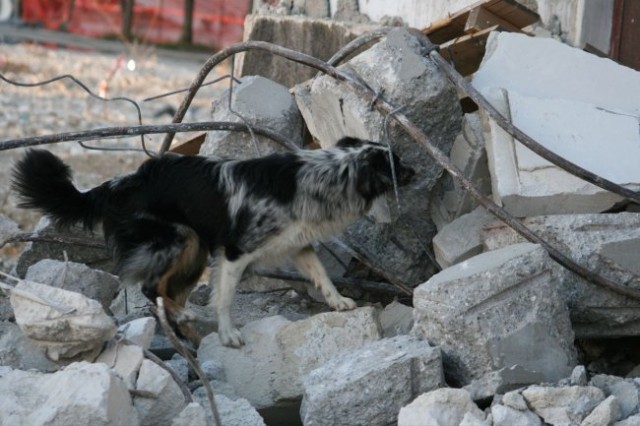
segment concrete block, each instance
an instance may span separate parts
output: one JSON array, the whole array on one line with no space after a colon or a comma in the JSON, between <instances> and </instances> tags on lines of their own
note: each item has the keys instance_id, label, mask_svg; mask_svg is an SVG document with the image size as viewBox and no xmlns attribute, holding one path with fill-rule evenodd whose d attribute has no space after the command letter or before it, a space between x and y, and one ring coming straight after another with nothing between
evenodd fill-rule
<instances>
[{"instance_id":1,"label":"concrete block","mask_svg":"<svg viewBox=\"0 0 640 426\"><path fill-rule=\"evenodd\" d=\"M401 409L398 418L398 426L410 426L432 424L442 426L456 426L460 425L465 415L469 414L479 420L484 420L486 415L477 407L471 399L467 391L461 389L445 388L441 388L421 395L412 402Z\"/></svg>"},{"instance_id":2,"label":"concrete block","mask_svg":"<svg viewBox=\"0 0 640 426\"><path fill-rule=\"evenodd\" d=\"M498 220L491 214L480 206L471 212L463 215L443 227L434 238L432 242L436 260L441 267L445 269L452 265L459 263L483 252L483 247L481 235L482 228Z\"/></svg>"},{"instance_id":3,"label":"concrete block","mask_svg":"<svg viewBox=\"0 0 640 426\"><path fill-rule=\"evenodd\" d=\"M222 424L226 426L265 426L265 423L263 419L253 406L245 398L240 398L233 400L228 398L224 395L216 395L215 398L216 403L220 416ZM211 425L213 420L211 415L209 414L210 410L207 410L207 415Z\"/></svg>"},{"instance_id":4,"label":"concrete block","mask_svg":"<svg viewBox=\"0 0 640 426\"><path fill-rule=\"evenodd\" d=\"M134 399L134 405L139 414L141 421L141 425L158 426L170 426L173 418L179 415L187 404L179 387L168 372L153 362L145 359L142 363L136 383L136 390L143 391L149 395L137 396Z\"/></svg>"},{"instance_id":5,"label":"concrete block","mask_svg":"<svg viewBox=\"0 0 640 426\"><path fill-rule=\"evenodd\" d=\"M302 130L303 122L293 97L286 87L260 76L248 76L242 78L239 83L233 85L232 109L243 117L249 125L258 125L272 130L289 139L298 146L302 146ZM285 150L282 146L268 138L256 134L256 145L248 132L232 132L210 131L200 150L200 155L239 159L246 159ZM212 120L245 123L242 119L229 110L229 90L212 104Z\"/></svg>"},{"instance_id":6,"label":"concrete block","mask_svg":"<svg viewBox=\"0 0 640 426\"><path fill-rule=\"evenodd\" d=\"M489 170L481 118L478 112L464 115L462 132L456 138L451 149L450 156L451 162L461 170L464 176L473 182L484 195L491 195L491 178ZM439 230L449 223L462 215L470 212L479 205L477 201L452 178L448 173L444 173L434 188L430 209L433 220Z\"/></svg>"},{"instance_id":7,"label":"concrete block","mask_svg":"<svg viewBox=\"0 0 640 426\"><path fill-rule=\"evenodd\" d=\"M542 422L538 416L529 411L522 411L498 404L491 407L491 415L493 419L493 426L511 426L515 425L522 426L542 426Z\"/></svg>"},{"instance_id":8,"label":"concrete block","mask_svg":"<svg viewBox=\"0 0 640 426\"><path fill-rule=\"evenodd\" d=\"M11 304L15 313L16 322L25 335L45 347L47 356L54 361L64 358L82 357L89 360L95 359L105 342L109 340L116 332L116 328L112 318L106 314L99 302L88 298L78 293L26 281L22 281L15 287L19 292L13 291L11 295Z\"/></svg>"},{"instance_id":9,"label":"concrete block","mask_svg":"<svg viewBox=\"0 0 640 426\"><path fill-rule=\"evenodd\" d=\"M122 379L129 389L135 389L137 376L144 358L142 348L136 345L120 344L114 344L99 355L95 362L106 364Z\"/></svg>"},{"instance_id":10,"label":"concrete block","mask_svg":"<svg viewBox=\"0 0 640 426\"><path fill-rule=\"evenodd\" d=\"M388 425L395 421L401 407L411 401L420 394L442 387L444 383L440 350L431 346L426 342L407 336L400 336L388 339L384 339L334 357L318 368L312 371L304 380L304 392L301 410L301 417L304 425L351 425L356 424L379 425Z\"/></svg>"},{"instance_id":11,"label":"concrete block","mask_svg":"<svg viewBox=\"0 0 640 426\"><path fill-rule=\"evenodd\" d=\"M474 75L472 83L476 89L483 91L492 87L500 87L523 95L545 99L562 99L599 106L611 111L624 112L636 116L640 115L640 104L636 101L640 96L640 73L630 68L622 66L607 58L601 58L553 39L531 37L526 35L506 32L495 32L490 35L481 67Z\"/></svg>"},{"instance_id":12,"label":"concrete block","mask_svg":"<svg viewBox=\"0 0 640 426\"><path fill-rule=\"evenodd\" d=\"M535 232L546 237L562 251L573 259L591 270L602 274L617 282L640 288L640 272L635 254L640 242L640 214L635 213L609 214L555 215L529 218L524 221L525 225ZM574 274L563 270L558 287L562 296L569 306L574 331L577 338L609 338L627 336L637 336L640 332L640 325L637 321L640 310L639 302L587 282ZM486 250L492 250L523 241L521 237L505 225L497 224L483 231L483 239Z\"/></svg>"},{"instance_id":13,"label":"concrete block","mask_svg":"<svg viewBox=\"0 0 640 426\"><path fill-rule=\"evenodd\" d=\"M356 73L375 90L382 91L387 100L395 105L404 106L403 112L419 127L431 136L433 143L447 154L461 128L462 115L455 88L430 59L424 56L425 47L421 38L405 29L394 29L380 42L349 61L343 68ZM416 170L418 177L412 184L400 189L401 211L397 211L393 195L388 200L392 223L374 223L364 220L358 221L347 229L345 236L351 246L393 276L411 285L417 285L436 271L425 252L424 242L432 239L435 233L434 225L424 213L429 209L429 193L443 170L413 140L395 125L389 124L392 149L409 165ZM324 75L295 88L296 100L311 134L323 146L334 145L342 136L351 136L380 141L384 117L355 94L349 86Z\"/></svg>"},{"instance_id":14,"label":"concrete block","mask_svg":"<svg viewBox=\"0 0 640 426\"><path fill-rule=\"evenodd\" d=\"M202 362L209 360L218 360L223 366L226 379L236 390L238 395L249 400L253 406L259 409L278 405L287 405L300 398L303 392L302 380L309 372L318 367L335 355L361 347L365 344L381 338L376 311L372 308L362 308L351 311L319 314L304 320L292 322L280 316L271 317L249 323L241 329L246 344L240 349L229 348L222 345L217 334L213 333L203 339L198 350L198 359Z\"/></svg>"},{"instance_id":15,"label":"concrete block","mask_svg":"<svg viewBox=\"0 0 640 426\"><path fill-rule=\"evenodd\" d=\"M596 406L606 399L601 390L592 386L584 387L575 386L565 387L535 386L531 386L521 392L531 410L536 414L541 417L546 424L561 425L580 424Z\"/></svg>"},{"instance_id":16,"label":"concrete block","mask_svg":"<svg viewBox=\"0 0 640 426\"><path fill-rule=\"evenodd\" d=\"M137 414L132 404L128 389L120 379L105 364L91 364L86 362L72 363L64 370L51 374L45 374L16 370L12 371L0 378L0 424L7 425L93 425L99 426L118 425L140 425Z\"/></svg>"},{"instance_id":17,"label":"concrete block","mask_svg":"<svg viewBox=\"0 0 640 426\"><path fill-rule=\"evenodd\" d=\"M141 347L144 349L149 349L155 332L157 322L155 318L151 317L144 317L146 318L141 318L125 323L118 327L118 331L122 333L124 338Z\"/></svg>"},{"instance_id":18,"label":"concrete block","mask_svg":"<svg viewBox=\"0 0 640 426\"><path fill-rule=\"evenodd\" d=\"M96 300L102 304L103 308L108 309L121 285L117 277L106 272L91 268L81 263L58 261L60 260L44 259L28 268L25 279L42 284L50 286L80 293L91 299Z\"/></svg>"},{"instance_id":19,"label":"concrete block","mask_svg":"<svg viewBox=\"0 0 640 426\"><path fill-rule=\"evenodd\" d=\"M248 15L245 20L243 40L266 41L304 53L326 61L345 45L358 36L379 27L374 25L358 24L333 20L327 20L317 19L301 16ZM237 64L242 76L259 75L273 80L287 87L303 82L315 76L317 70L285 59L269 53L256 50L239 55ZM306 35L301 38L300 34Z\"/></svg>"},{"instance_id":20,"label":"concrete block","mask_svg":"<svg viewBox=\"0 0 640 426\"><path fill-rule=\"evenodd\" d=\"M427 339L442 348L446 374L451 383L463 385L489 372L516 365L530 373L530 383L535 383L542 379L552 381L568 376L576 363L576 353L573 344L574 337L567 309L556 287L560 271L540 246L524 243L493 252L481 254L441 272L417 288L414 293L414 334Z\"/></svg>"},{"instance_id":21,"label":"concrete block","mask_svg":"<svg viewBox=\"0 0 640 426\"><path fill-rule=\"evenodd\" d=\"M489 98L490 102L509 117L514 124L547 148L581 166L617 183L635 188L640 187L640 173L632 159L640 155L640 136L637 130L637 117L640 111L638 103L631 100L640 97L640 74L628 68L549 39L536 38L510 33L495 33L490 36L485 57L479 71L474 76L473 85ZM489 119L490 137L487 142L493 187L493 197L512 213L518 216L546 214L599 212L612 206L620 198L570 175L523 147ZM602 144L601 140L612 140L614 143ZM593 85L594 78L603 83Z\"/></svg>"}]
</instances>

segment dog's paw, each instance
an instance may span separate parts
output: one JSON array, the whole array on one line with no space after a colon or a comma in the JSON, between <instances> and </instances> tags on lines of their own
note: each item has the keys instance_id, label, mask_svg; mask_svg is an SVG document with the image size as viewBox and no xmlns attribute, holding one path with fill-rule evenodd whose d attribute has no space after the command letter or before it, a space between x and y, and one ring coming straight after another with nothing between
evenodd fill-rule
<instances>
[{"instance_id":1,"label":"dog's paw","mask_svg":"<svg viewBox=\"0 0 640 426\"><path fill-rule=\"evenodd\" d=\"M352 299L338 295L338 296L331 298L331 300L328 300L329 305L334 309L338 311L343 311L356 309L357 305Z\"/></svg>"},{"instance_id":2,"label":"dog's paw","mask_svg":"<svg viewBox=\"0 0 640 426\"><path fill-rule=\"evenodd\" d=\"M220 340L223 345L228 347L239 348L244 345L244 341L241 333L239 329L235 328L228 328L223 329L219 329L218 333Z\"/></svg>"}]
</instances>

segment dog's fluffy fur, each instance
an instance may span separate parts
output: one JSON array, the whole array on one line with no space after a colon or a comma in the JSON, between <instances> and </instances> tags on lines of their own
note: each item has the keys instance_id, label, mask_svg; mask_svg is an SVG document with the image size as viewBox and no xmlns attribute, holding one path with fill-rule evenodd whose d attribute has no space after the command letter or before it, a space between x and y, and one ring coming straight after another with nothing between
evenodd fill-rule
<instances>
[{"instance_id":1,"label":"dog's fluffy fur","mask_svg":"<svg viewBox=\"0 0 640 426\"><path fill-rule=\"evenodd\" d=\"M141 281L144 294L152 301L161 296L173 323L180 323L187 296L203 272L209 254L216 257L216 272L212 277L220 340L226 345L238 347L243 343L240 333L231 323L230 306L237 285L247 265L270 258L278 260L291 255L295 264L321 291L330 306L339 310L354 309L355 303L337 292L310 244L339 232L370 209L373 203L391 189L393 184L388 149L380 144L346 137L331 149L274 154L264 157L242 161L213 159L195 156L168 156L147 160L135 173L112 179L86 192L79 192L72 183L70 169L58 158L45 150L30 150L16 165L13 174L13 186L20 196L22 207L42 210L60 227L80 223L90 229L101 223L107 244L114 251L120 277L129 281ZM393 155L394 168L400 184L407 183L413 173ZM178 325L178 329L191 340L197 340L190 329Z\"/></svg>"}]
</instances>

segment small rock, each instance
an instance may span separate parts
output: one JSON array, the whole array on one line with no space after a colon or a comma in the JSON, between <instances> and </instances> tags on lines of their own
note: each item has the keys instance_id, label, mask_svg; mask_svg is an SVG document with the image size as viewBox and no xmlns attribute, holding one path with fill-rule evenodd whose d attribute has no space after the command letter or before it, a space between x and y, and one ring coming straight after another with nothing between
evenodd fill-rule
<instances>
[{"instance_id":1,"label":"small rock","mask_svg":"<svg viewBox=\"0 0 640 426\"><path fill-rule=\"evenodd\" d=\"M383 332L383 337L393 337L393 336L409 334L413 326L413 308L400 303L396 301L394 301L388 305L380 312L380 322Z\"/></svg>"},{"instance_id":2,"label":"small rock","mask_svg":"<svg viewBox=\"0 0 640 426\"><path fill-rule=\"evenodd\" d=\"M606 396L615 396L620 409L621 418L625 418L638 409L640 402L639 388L631 381L623 379L619 377L606 375L596 375L591 380L589 384L602 390Z\"/></svg>"},{"instance_id":3,"label":"small rock","mask_svg":"<svg viewBox=\"0 0 640 426\"><path fill-rule=\"evenodd\" d=\"M129 389L135 389L136 379L144 357L142 348L136 345L132 345L120 343L114 343L99 355L95 362L100 362L109 366L122 379Z\"/></svg>"},{"instance_id":4,"label":"small rock","mask_svg":"<svg viewBox=\"0 0 640 426\"><path fill-rule=\"evenodd\" d=\"M593 409L605 399L604 393L598 388L591 386L583 387L577 386L554 388L556 387L535 386L531 386L521 392L531 409L547 423L554 425L568 425L582 422Z\"/></svg>"},{"instance_id":5,"label":"small rock","mask_svg":"<svg viewBox=\"0 0 640 426\"><path fill-rule=\"evenodd\" d=\"M610 425L612 424L621 418L621 411L619 403L615 396L611 395L603 401L582 421L581 426L595 426Z\"/></svg>"},{"instance_id":6,"label":"small rock","mask_svg":"<svg viewBox=\"0 0 640 426\"><path fill-rule=\"evenodd\" d=\"M36 370L40 372L53 372L59 370L60 366L52 361L47 357L45 348L35 343L24 334L16 324L7 322L0 322L0 365L22 370Z\"/></svg>"},{"instance_id":7,"label":"small rock","mask_svg":"<svg viewBox=\"0 0 640 426\"><path fill-rule=\"evenodd\" d=\"M483 413L473 402L468 392L462 389L442 388L421 395L412 402L400 410L398 418L398 426L434 425L443 426L459 426L462 420L467 413L480 420L486 419Z\"/></svg>"},{"instance_id":8,"label":"small rock","mask_svg":"<svg viewBox=\"0 0 640 426\"><path fill-rule=\"evenodd\" d=\"M150 396L136 396L134 399L134 405L139 414L141 421L141 425L156 426L170 426L173 418L179 415L187 404L179 387L168 372L151 361L145 359L142 363L136 385L136 390L145 392L150 394Z\"/></svg>"},{"instance_id":9,"label":"small rock","mask_svg":"<svg viewBox=\"0 0 640 426\"><path fill-rule=\"evenodd\" d=\"M200 404L193 402L187 405L171 422L171 426L208 426L207 421L207 414L204 408Z\"/></svg>"},{"instance_id":10,"label":"small rock","mask_svg":"<svg viewBox=\"0 0 640 426\"><path fill-rule=\"evenodd\" d=\"M500 404L491 406L491 415L493 419L493 426L542 426L542 421L538 416L530 411L524 410L519 410L506 406Z\"/></svg>"},{"instance_id":11,"label":"small rock","mask_svg":"<svg viewBox=\"0 0 640 426\"><path fill-rule=\"evenodd\" d=\"M580 386L586 386L588 381L586 368L582 365L579 365L574 368L572 372L569 380L571 385Z\"/></svg>"},{"instance_id":12,"label":"small rock","mask_svg":"<svg viewBox=\"0 0 640 426\"><path fill-rule=\"evenodd\" d=\"M48 286L25 281L21 281L15 288L11 296L11 302L16 318L16 322L27 336L46 347L47 356L53 360L83 356L93 360L102 348L103 344L115 334L116 330L114 322L104 311L100 303L78 293Z\"/></svg>"},{"instance_id":13,"label":"small rock","mask_svg":"<svg viewBox=\"0 0 640 426\"><path fill-rule=\"evenodd\" d=\"M149 349L155 332L157 322L155 318L151 317L147 317L141 318L126 323L118 327L118 332L122 333L124 338L133 343L145 349Z\"/></svg>"}]
</instances>

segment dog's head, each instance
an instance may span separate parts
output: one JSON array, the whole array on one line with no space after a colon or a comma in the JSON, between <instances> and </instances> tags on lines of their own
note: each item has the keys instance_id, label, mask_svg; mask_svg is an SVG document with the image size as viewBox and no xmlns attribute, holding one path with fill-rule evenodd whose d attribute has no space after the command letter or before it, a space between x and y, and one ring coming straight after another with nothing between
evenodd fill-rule
<instances>
[{"instance_id":1,"label":"dog's head","mask_svg":"<svg viewBox=\"0 0 640 426\"><path fill-rule=\"evenodd\" d=\"M366 198L373 199L389 191L393 188L393 173L394 171L398 186L404 186L410 183L415 175L414 170L404 164L396 154L390 153L388 147L380 143L349 137L345 137L338 142L336 146L346 149L352 149L357 151L357 190ZM391 167L391 157L393 159L393 172Z\"/></svg>"}]
</instances>

